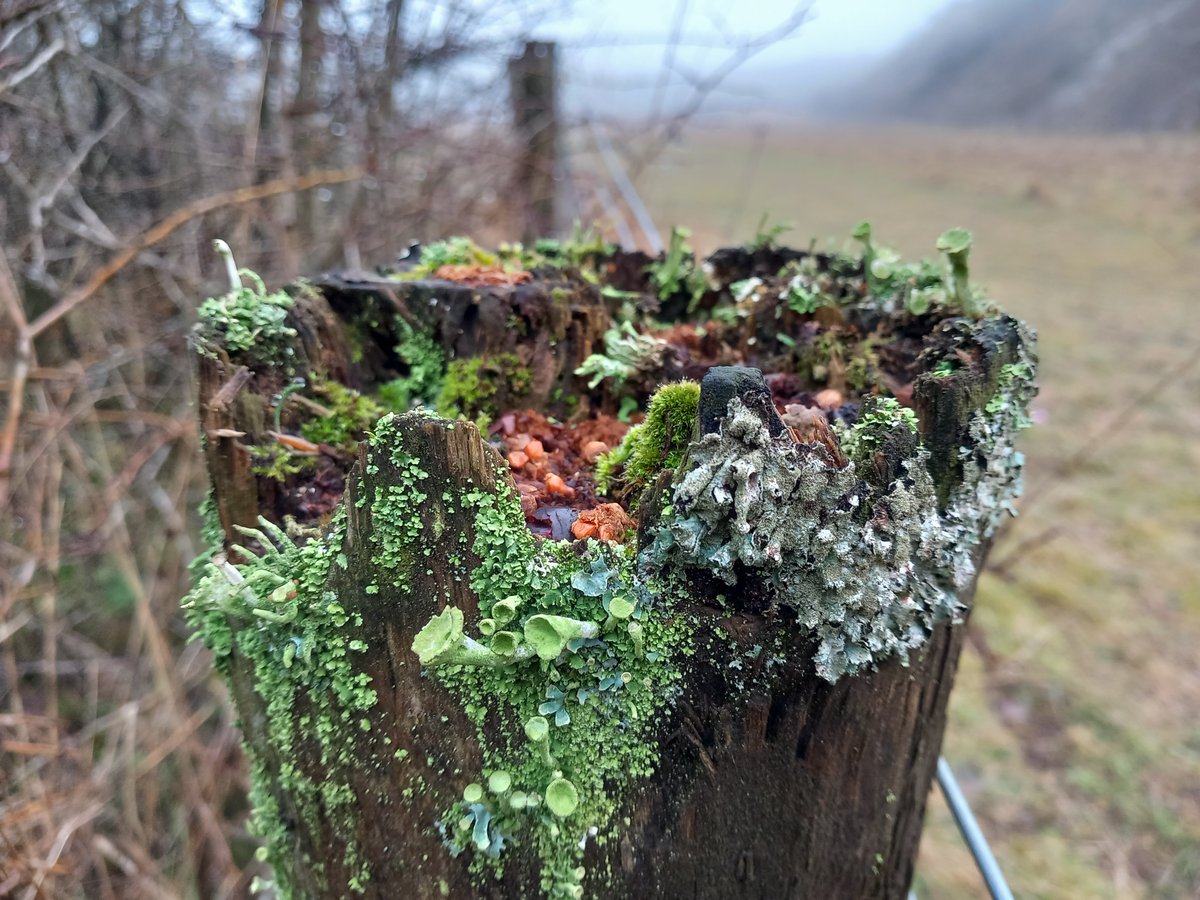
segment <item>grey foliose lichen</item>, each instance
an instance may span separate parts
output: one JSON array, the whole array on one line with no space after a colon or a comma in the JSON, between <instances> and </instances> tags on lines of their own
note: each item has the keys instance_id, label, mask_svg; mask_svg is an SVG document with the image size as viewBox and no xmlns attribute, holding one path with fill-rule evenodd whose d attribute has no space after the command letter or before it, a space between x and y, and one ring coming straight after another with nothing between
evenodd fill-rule
<instances>
[{"instance_id":1,"label":"grey foliose lichen","mask_svg":"<svg viewBox=\"0 0 1200 900\"><path fill-rule=\"evenodd\" d=\"M971 446L962 449L964 479L942 512L927 467L928 451L920 447L903 465L904 474L882 489L857 476L853 462L839 468L819 446L794 443L788 435L772 438L761 419L735 398L719 431L705 435L693 445L683 473L674 486L670 511L644 559L652 567L669 564L705 569L730 584L748 569L774 586L779 603L792 608L801 627L811 629L818 643L815 659L816 673L832 682L896 655L906 662L908 653L924 644L938 622L961 619L966 607L960 598L974 582L979 544L990 538L1020 492L1021 455L1011 446L1032 394L1033 361L1023 356L1018 364L1005 367L995 399L970 422Z\"/></svg>"}]
</instances>

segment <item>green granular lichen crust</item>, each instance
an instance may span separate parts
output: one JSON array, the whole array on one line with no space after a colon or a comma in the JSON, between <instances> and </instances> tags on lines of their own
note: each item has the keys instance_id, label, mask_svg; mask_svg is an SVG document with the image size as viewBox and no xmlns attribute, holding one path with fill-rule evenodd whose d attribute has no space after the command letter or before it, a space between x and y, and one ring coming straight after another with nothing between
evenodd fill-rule
<instances>
[{"instance_id":1,"label":"green granular lichen crust","mask_svg":"<svg viewBox=\"0 0 1200 900\"><path fill-rule=\"evenodd\" d=\"M360 633L362 617L348 610L327 587L330 566L346 564L340 549L344 534L344 512L337 517L328 532L299 545L277 527L263 521L261 530L250 534L261 546L261 556L243 548L244 564L232 565L223 554L214 554L183 605L188 622L213 653L216 668L228 678L233 651L252 662L255 688L265 704L266 740L273 758L263 759L252 742L247 742L253 782L251 831L263 840L262 857L273 865L281 896L299 896L287 879L295 849L276 798L286 795L298 815L311 823L327 819L347 837L346 866L352 873L347 889L361 893L370 873L354 839L355 797L345 777L352 760L349 751L367 723L366 714L378 700L367 675L355 669L354 658L368 647ZM315 735L320 778L313 778L301 764L296 735ZM319 871L319 862L309 861L314 871Z\"/></svg>"},{"instance_id":2,"label":"green granular lichen crust","mask_svg":"<svg viewBox=\"0 0 1200 900\"><path fill-rule=\"evenodd\" d=\"M459 495L464 508L474 512L475 535L471 549L480 561L469 576L483 619L498 624L489 636L478 623L441 613L415 641L415 651L443 654L431 661L426 673L450 689L476 727L484 762L457 804L446 810L437 825L451 854L471 853L471 869L482 879L503 876L507 849L514 843L534 846L541 861L540 887L549 897L580 897L586 877L594 895L603 896L604 872L586 873L582 864L586 844L614 840L629 790L657 769L657 728L678 686L681 665L690 647L691 626L683 616L667 614L655 585L639 575L632 548L590 541L582 555L565 543L543 541L528 532L518 501L507 482L500 478L496 490L473 489ZM551 658L540 658L529 639L548 623L577 630ZM405 454L402 434L383 421L376 433L399 455ZM509 651L503 657L481 650L489 645Z\"/></svg>"}]
</instances>

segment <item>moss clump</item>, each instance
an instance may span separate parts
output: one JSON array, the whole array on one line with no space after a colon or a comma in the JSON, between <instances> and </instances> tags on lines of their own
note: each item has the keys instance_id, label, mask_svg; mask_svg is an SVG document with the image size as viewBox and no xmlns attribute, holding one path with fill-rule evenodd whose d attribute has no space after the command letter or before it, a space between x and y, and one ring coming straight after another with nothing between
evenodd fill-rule
<instances>
[{"instance_id":1,"label":"moss clump","mask_svg":"<svg viewBox=\"0 0 1200 900\"><path fill-rule=\"evenodd\" d=\"M297 453L279 444L253 446L250 451L255 461L250 470L256 475L283 483L295 476L316 470L318 460L317 456Z\"/></svg>"},{"instance_id":2,"label":"moss clump","mask_svg":"<svg viewBox=\"0 0 1200 900\"><path fill-rule=\"evenodd\" d=\"M199 306L198 336L203 340L222 345L228 352L242 354L252 361L262 364L284 362L295 354L291 343L298 333L286 323L288 313L295 300L285 292L268 292L262 279L252 271L244 269L237 274L251 283L220 296L207 299Z\"/></svg>"},{"instance_id":3,"label":"moss clump","mask_svg":"<svg viewBox=\"0 0 1200 900\"><path fill-rule=\"evenodd\" d=\"M497 355L454 360L450 362L437 401L438 412L449 418L465 418L475 421L483 430L498 414L495 399L500 392L500 385L506 386L508 398L517 398L527 393L531 385L532 374L515 353L505 353Z\"/></svg>"},{"instance_id":4,"label":"moss clump","mask_svg":"<svg viewBox=\"0 0 1200 900\"><path fill-rule=\"evenodd\" d=\"M598 490L606 494L619 482L627 493L638 492L651 482L661 471L677 469L682 463L688 447L695 435L699 407L700 387L696 382L682 381L660 387L651 398L645 420L631 429L618 447L598 459L596 477Z\"/></svg>"},{"instance_id":5,"label":"moss clump","mask_svg":"<svg viewBox=\"0 0 1200 900\"><path fill-rule=\"evenodd\" d=\"M301 433L306 439L315 443L347 448L362 440L366 433L385 412L384 407L373 399L335 381L322 377L315 377L310 390L324 401L329 413L312 418L301 425Z\"/></svg>"},{"instance_id":6,"label":"moss clump","mask_svg":"<svg viewBox=\"0 0 1200 900\"><path fill-rule=\"evenodd\" d=\"M495 266L498 262L497 256L482 249L470 237L454 236L442 241L437 241L421 247L418 263L410 268L391 277L403 280L411 280L431 277L444 265L468 265Z\"/></svg>"},{"instance_id":7,"label":"moss clump","mask_svg":"<svg viewBox=\"0 0 1200 900\"><path fill-rule=\"evenodd\" d=\"M430 335L417 330L407 322L398 319L396 326L397 343L395 347L396 355L407 370L406 374L381 386L379 393L380 402L392 412L405 412L418 403L431 404L439 394L446 368L446 364L443 352Z\"/></svg>"}]
</instances>

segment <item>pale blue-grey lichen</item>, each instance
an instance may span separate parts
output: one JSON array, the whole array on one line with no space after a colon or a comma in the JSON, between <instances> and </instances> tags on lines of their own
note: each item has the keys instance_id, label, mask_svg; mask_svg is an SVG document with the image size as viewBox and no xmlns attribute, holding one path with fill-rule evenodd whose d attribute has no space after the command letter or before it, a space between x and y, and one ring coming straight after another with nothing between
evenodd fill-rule
<instances>
[{"instance_id":1,"label":"pale blue-grey lichen","mask_svg":"<svg viewBox=\"0 0 1200 900\"><path fill-rule=\"evenodd\" d=\"M761 419L735 397L720 430L696 441L670 498L673 510L645 555L653 565L673 564L706 569L729 584L751 571L775 588L779 603L794 610L799 626L811 630L818 643L814 661L818 675L830 681L867 669L894 655L906 661L909 652L923 645L938 622L961 619L965 606L962 598L975 579L978 544L990 538L1020 491L1021 455L1011 447L1016 431L1026 423L1025 413L1032 394L1033 360L1023 355L1017 363L1004 368L995 399L970 419L970 446L962 448L963 479L942 511L927 467L928 451L922 448L901 464L905 473L881 490L859 476L852 461L841 468L817 445L796 444L787 434L773 440Z\"/></svg>"}]
</instances>

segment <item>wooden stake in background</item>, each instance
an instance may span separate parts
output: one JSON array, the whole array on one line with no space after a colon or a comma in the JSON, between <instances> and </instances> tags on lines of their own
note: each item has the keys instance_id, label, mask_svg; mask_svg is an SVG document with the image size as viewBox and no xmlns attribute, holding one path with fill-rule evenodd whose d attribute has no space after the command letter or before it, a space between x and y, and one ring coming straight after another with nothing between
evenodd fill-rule
<instances>
[{"instance_id":1,"label":"wooden stake in background","mask_svg":"<svg viewBox=\"0 0 1200 900\"><path fill-rule=\"evenodd\" d=\"M525 44L523 54L509 62L510 95L518 147L515 172L516 200L522 213L521 236L527 242L559 233L557 192L558 134L556 45L551 42L532 41Z\"/></svg>"}]
</instances>

